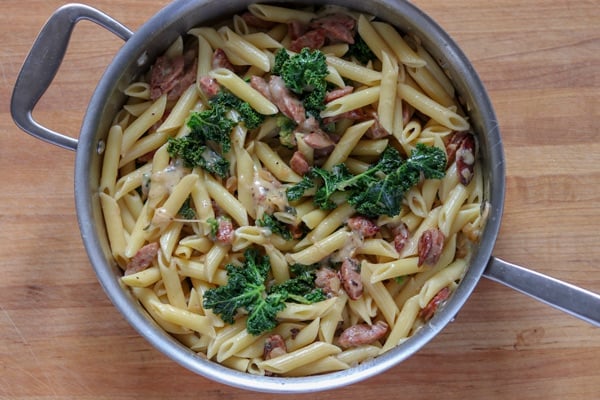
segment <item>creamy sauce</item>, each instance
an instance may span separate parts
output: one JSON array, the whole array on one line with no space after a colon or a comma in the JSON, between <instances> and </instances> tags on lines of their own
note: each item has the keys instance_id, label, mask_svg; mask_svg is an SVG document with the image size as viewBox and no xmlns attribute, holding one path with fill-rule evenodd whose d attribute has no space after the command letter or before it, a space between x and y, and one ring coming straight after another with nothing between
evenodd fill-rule
<instances>
[{"instance_id":1,"label":"creamy sauce","mask_svg":"<svg viewBox=\"0 0 600 400\"><path fill-rule=\"evenodd\" d=\"M178 164L171 164L164 169L152 173L150 180L150 189L148 195L148 203L151 209L156 207L161 202L171 194L174 188L185 175L187 172L183 166ZM175 216L173 215L169 215L168 211L162 207L155 209L151 222L154 227L163 227L172 221Z\"/></svg>"},{"instance_id":2,"label":"creamy sauce","mask_svg":"<svg viewBox=\"0 0 600 400\"><path fill-rule=\"evenodd\" d=\"M363 245L364 239L360 232L351 230L348 240L345 242L343 247L339 249L336 253L332 254L331 259L332 262L342 262L348 258L352 258L357 250Z\"/></svg>"},{"instance_id":3,"label":"creamy sauce","mask_svg":"<svg viewBox=\"0 0 600 400\"><path fill-rule=\"evenodd\" d=\"M290 207L288 202L285 188L271 173L264 169L260 169L254 173L252 188L252 197L257 210L257 219L261 219L264 214L272 214L278 211L285 211Z\"/></svg>"}]
</instances>

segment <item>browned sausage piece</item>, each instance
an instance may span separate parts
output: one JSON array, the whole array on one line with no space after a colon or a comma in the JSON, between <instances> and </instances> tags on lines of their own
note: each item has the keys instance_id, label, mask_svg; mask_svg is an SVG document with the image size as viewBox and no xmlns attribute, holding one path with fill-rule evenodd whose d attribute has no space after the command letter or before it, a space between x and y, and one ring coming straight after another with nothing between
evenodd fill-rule
<instances>
[{"instance_id":1,"label":"browned sausage piece","mask_svg":"<svg viewBox=\"0 0 600 400\"><path fill-rule=\"evenodd\" d=\"M348 219L347 224L350 229L361 234L363 238L367 238L375 236L379 232L379 228L376 223L369 219L363 216L356 216Z\"/></svg>"},{"instance_id":2,"label":"browned sausage piece","mask_svg":"<svg viewBox=\"0 0 600 400\"><path fill-rule=\"evenodd\" d=\"M267 21L260 18L256 16L250 12L245 12L241 14L242 19L246 22L246 25L264 30L267 30L273 27L276 23L271 21Z\"/></svg>"},{"instance_id":3,"label":"browned sausage piece","mask_svg":"<svg viewBox=\"0 0 600 400\"><path fill-rule=\"evenodd\" d=\"M402 222L397 226L392 229L392 234L394 235L393 242L394 247L397 252L400 253L408 241L409 233L408 228L406 224Z\"/></svg>"},{"instance_id":4,"label":"browned sausage piece","mask_svg":"<svg viewBox=\"0 0 600 400\"><path fill-rule=\"evenodd\" d=\"M327 267L322 267L316 271L315 286L322 289L326 296L329 298L337 295L341 287L341 283L338 274L333 270Z\"/></svg>"},{"instance_id":5,"label":"browned sausage piece","mask_svg":"<svg viewBox=\"0 0 600 400\"><path fill-rule=\"evenodd\" d=\"M285 354L287 353L287 348L284 340L282 336L278 334L274 334L267 337L265 341L263 352L263 356L265 360L271 359Z\"/></svg>"},{"instance_id":6,"label":"browned sausage piece","mask_svg":"<svg viewBox=\"0 0 600 400\"><path fill-rule=\"evenodd\" d=\"M343 331L338 340L338 344L343 348L355 347L358 346L372 343L384 337L386 334L389 328L386 322L382 321L378 321L374 325L362 324L353 325Z\"/></svg>"},{"instance_id":7,"label":"browned sausage piece","mask_svg":"<svg viewBox=\"0 0 600 400\"><path fill-rule=\"evenodd\" d=\"M418 257L419 255L418 265L420 266L424 264L431 266L435 265L439 261L443 248L445 239L444 235L438 228L425 230L419 239L418 246Z\"/></svg>"},{"instance_id":8,"label":"browned sausage piece","mask_svg":"<svg viewBox=\"0 0 600 400\"><path fill-rule=\"evenodd\" d=\"M334 100L344 96L353 92L354 88L353 86L345 86L345 87L332 90L326 93L325 100L326 103Z\"/></svg>"},{"instance_id":9,"label":"browned sausage piece","mask_svg":"<svg viewBox=\"0 0 600 400\"><path fill-rule=\"evenodd\" d=\"M303 34L296 39L291 41L290 46L290 50L294 52L300 52L303 48L307 47L313 50L318 49L324 46L326 37L325 36L325 31L321 29L314 29Z\"/></svg>"},{"instance_id":10,"label":"browned sausage piece","mask_svg":"<svg viewBox=\"0 0 600 400\"><path fill-rule=\"evenodd\" d=\"M210 99L218 94L220 90L220 86L217 81L213 78L209 76L202 76L199 81L199 86L201 90L205 95L209 99Z\"/></svg>"},{"instance_id":11,"label":"browned sausage piece","mask_svg":"<svg viewBox=\"0 0 600 400\"><path fill-rule=\"evenodd\" d=\"M444 287L436 294L424 308L420 311L419 316L426 321L432 318L435 313L440 305L441 304L448 299L451 293L450 289L448 287Z\"/></svg>"},{"instance_id":12,"label":"browned sausage piece","mask_svg":"<svg viewBox=\"0 0 600 400\"><path fill-rule=\"evenodd\" d=\"M157 58L151 70L150 82L151 94L151 98L155 100L165 93L167 93L176 85L184 70L185 66L185 61L183 56L179 56L171 58L166 56L162 56Z\"/></svg>"},{"instance_id":13,"label":"browned sausage piece","mask_svg":"<svg viewBox=\"0 0 600 400\"><path fill-rule=\"evenodd\" d=\"M341 282L343 287L347 294L350 299L355 300L361 297L363 290L363 286L360 273L360 265L358 261L354 259L350 258L346 258L341 265L339 273Z\"/></svg>"},{"instance_id":14,"label":"browned sausage piece","mask_svg":"<svg viewBox=\"0 0 600 400\"><path fill-rule=\"evenodd\" d=\"M300 175L304 175L310 170L310 166L308 162L302 153L296 150L290 160L290 166L293 171Z\"/></svg>"},{"instance_id":15,"label":"browned sausage piece","mask_svg":"<svg viewBox=\"0 0 600 400\"><path fill-rule=\"evenodd\" d=\"M345 14L339 13L329 15L313 20L310 24L310 28L322 30L324 35L328 39L330 43L343 43L354 44L354 30L356 23L355 19Z\"/></svg>"},{"instance_id":16,"label":"browned sausage piece","mask_svg":"<svg viewBox=\"0 0 600 400\"><path fill-rule=\"evenodd\" d=\"M303 123L306 119L306 112L303 104L297 97L296 98L286 86L284 80L280 76L272 75L269 80L269 88L271 95L271 99L282 113L299 124Z\"/></svg>"},{"instance_id":17,"label":"browned sausage piece","mask_svg":"<svg viewBox=\"0 0 600 400\"><path fill-rule=\"evenodd\" d=\"M225 244L229 244L233 243L234 237L234 232L235 232L232 221L228 218L218 218L218 227L216 235L216 239L221 243Z\"/></svg>"},{"instance_id":18,"label":"browned sausage piece","mask_svg":"<svg viewBox=\"0 0 600 400\"><path fill-rule=\"evenodd\" d=\"M132 257L128 263L124 274L127 275L139 272L151 266L152 262L157 255L159 249L159 245L157 242L153 242L146 245L139 249L137 253Z\"/></svg>"},{"instance_id":19,"label":"browned sausage piece","mask_svg":"<svg viewBox=\"0 0 600 400\"><path fill-rule=\"evenodd\" d=\"M217 47L213 53L211 63L213 69L221 68L225 68L229 70L234 71L234 67L227 56L223 49Z\"/></svg>"},{"instance_id":20,"label":"browned sausage piece","mask_svg":"<svg viewBox=\"0 0 600 400\"><path fill-rule=\"evenodd\" d=\"M462 141L456 152L456 164L460 183L466 186L470 183L474 175L475 153L475 141L473 135L468 134Z\"/></svg>"}]
</instances>

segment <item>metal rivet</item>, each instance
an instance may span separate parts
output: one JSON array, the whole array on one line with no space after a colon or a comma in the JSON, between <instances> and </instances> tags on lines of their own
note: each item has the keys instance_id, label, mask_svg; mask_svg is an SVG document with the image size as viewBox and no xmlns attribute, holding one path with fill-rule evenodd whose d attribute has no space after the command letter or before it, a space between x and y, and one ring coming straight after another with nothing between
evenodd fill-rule
<instances>
[{"instance_id":1,"label":"metal rivet","mask_svg":"<svg viewBox=\"0 0 600 400\"><path fill-rule=\"evenodd\" d=\"M148 61L148 53L145 51L137 60L137 66L140 67L145 66Z\"/></svg>"},{"instance_id":2,"label":"metal rivet","mask_svg":"<svg viewBox=\"0 0 600 400\"><path fill-rule=\"evenodd\" d=\"M97 146L96 150L99 155L103 154L105 150L106 146L105 141L103 140L99 140L97 144Z\"/></svg>"}]
</instances>

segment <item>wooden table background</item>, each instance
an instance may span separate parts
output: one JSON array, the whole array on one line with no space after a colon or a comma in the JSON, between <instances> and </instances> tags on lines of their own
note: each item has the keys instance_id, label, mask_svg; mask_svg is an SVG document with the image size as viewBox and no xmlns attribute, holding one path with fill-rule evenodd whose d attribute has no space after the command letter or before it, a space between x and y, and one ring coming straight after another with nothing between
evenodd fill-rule
<instances>
[{"instance_id":1,"label":"wooden table background","mask_svg":"<svg viewBox=\"0 0 600 400\"><path fill-rule=\"evenodd\" d=\"M251 393L217 384L184 369L155 350L130 327L108 301L95 278L82 245L76 221L73 181L74 154L27 136L13 124L9 112L9 98L21 64L44 21L64 1L50 0L2 0L0 16L0 264L0 399L152 399L167 398L188 399L274 399L280 396ZM507 196L502 227L494 255L600 293L600 206L600 0L529 0L417 0L413 1L442 25L467 53L487 87L499 119L507 161ZM353 386L319 394L319 398L405 399L591 399L600 397L600 330L507 288L483 279L456 319L424 349L400 365L379 376ZM99 77L122 41L87 21L78 25L61 71L36 110L36 117L48 127L76 136L87 103ZM98 7L134 30L168 2L164 0L87 0L87 4Z\"/></svg>"}]
</instances>

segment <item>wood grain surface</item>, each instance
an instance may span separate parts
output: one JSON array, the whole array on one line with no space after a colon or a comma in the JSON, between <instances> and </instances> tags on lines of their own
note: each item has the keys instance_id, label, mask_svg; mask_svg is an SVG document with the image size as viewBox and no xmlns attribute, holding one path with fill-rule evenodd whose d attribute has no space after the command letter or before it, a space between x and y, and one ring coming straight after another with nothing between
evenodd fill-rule
<instances>
[{"instance_id":1,"label":"wood grain surface","mask_svg":"<svg viewBox=\"0 0 600 400\"><path fill-rule=\"evenodd\" d=\"M130 327L105 296L92 271L79 234L74 205L74 153L36 140L20 131L13 123L9 113L10 95L21 64L43 23L63 1L51 0L2 0L0 16L0 277L0 399L274 399L282 396L257 394L215 383L189 372L155 350ZM494 250L496 256L600 293L600 0L496 0L414 0L416 4L443 26L467 54L487 87L497 113L507 160L506 205L501 231ZM507 288L483 279L453 323L417 354L383 374L352 386L318 394L320 399L358 398L363 399L591 399L600 396L600 330ZM77 25L65 61L54 83L36 108L35 117L44 125L76 137L88 101L104 69L122 43L120 39L87 21ZM85 3L99 8L134 30L168 2L164 0L89 0ZM290 397L312 399L315 394Z\"/></svg>"}]
</instances>

